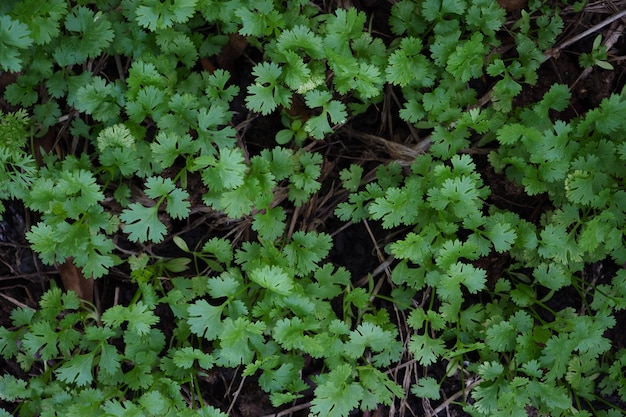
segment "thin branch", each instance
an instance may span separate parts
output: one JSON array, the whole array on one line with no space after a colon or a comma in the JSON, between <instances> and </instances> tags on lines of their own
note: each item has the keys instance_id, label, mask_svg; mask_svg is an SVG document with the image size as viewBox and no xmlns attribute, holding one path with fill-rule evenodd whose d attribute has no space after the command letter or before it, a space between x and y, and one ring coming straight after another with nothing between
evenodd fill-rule
<instances>
[{"instance_id":1,"label":"thin branch","mask_svg":"<svg viewBox=\"0 0 626 417\"><path fill-rule=\"evenodd\" d=\"M626 9L610 17L595 25L581 33L565 41L558 46L550 49L546 52L544 57L544 61L558 55L560 51L567 47L592 34L598 31L604 27L617 20L626 16Z\"/></svg>"},{"instance_id":2,"label":"thin branch","mask_svg":"<svg viewBox=\"0 0 626 417\"><path fill-rule=\"evenodd\" d=\"M447 399L434 410L435 415L437 415L446 408L453 402L458 398L466 394L479 384L483 382L483 379L478 379L463 389L457 392Z\"/></svg>"}]
</instances>

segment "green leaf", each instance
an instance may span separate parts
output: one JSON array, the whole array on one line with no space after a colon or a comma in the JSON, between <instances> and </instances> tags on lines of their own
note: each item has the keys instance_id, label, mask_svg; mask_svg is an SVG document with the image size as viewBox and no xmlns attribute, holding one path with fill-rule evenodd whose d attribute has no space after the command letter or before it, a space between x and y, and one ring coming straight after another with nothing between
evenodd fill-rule
<instances>
[{"instance_id":1,"label":"green leaf","mask_svg":"<svg viewBox=\"0 0 626 417\"><path fill-rule=\"evenodd\" d=\"M57 346L59 335L49 322L45 321L39 321L32 324L29 332L24 335L22 342L25 351L30 355L39 355L40 358L45 361L55 358L59 354L59 350Z\"/></svg>"},{"instance_id":2,"label":"green leaf","mask_svg":"<svg viewBox=\"0 0 626 417\"><path fill-rule=\"evenodd\" d=\"M360 384L365 390L360 407L361 410L375 410L381 404L389 406L393 403L395 398L404 398L406 394L403 388L392 380L384 373L372 366L358 368L358 375Z\"/></svg>"},{"instance_id":3,"label":"green leaf","mask_svg":"<svg viewBox=\"0 0 626 417\"><path fill-rule=\"evenodd\" d=\"M384 197L377 198L370 204L369 208L372 218L377 220L382 219L382 226L387 229L395 227L399 225L407 225L412 224L417 218L421 200L413 191L407 188L400 189L393 187L386 189Z\"/></svg>"},{"instance_id":4,"label":"green leaf","mask_svg":"<svg viewBox=\"0 0 626 417\"><path fill-rule=\"evenodd\" d=\"M311 194L319 190L322 185L317 180L321 173L321 165L323 161L323 157L318 153L305 152L297 155L297 160L301 168L295 172L290 177L289 199L299 206L305 203L309 198Z\"/></svg>"},{"instance_id":5,"label":"green leaf","mask_svg":"<svg viewBox=\"0 0 626 417\"><path fill-rule=\"evenodd\" d=\"M12 19L10 16L4 15L0 17L0 68L4 71L18 73L22 68L22 60L20 57L20 50L29 48L32 44L31 33L27 26L19 21Z\"/></svg>"},{"instance_id":6,"label":"green leaf","mask_svg":"<svg viewBox=\"0 0 626 417\"><path fill-rule=\"evenodd\" d=\"M317 268L317 263L326 257L332 246L332 240L329 234L299 231L292 234L292 241L284 247L283 251L290 263L293 267L297 275L302 276L311 272Z\"/></svg>"},{"instance_id":7,"label":"green leaf","mask_svg":"<svg viewBox=\"0 0 626 417\"><path fill-rule=\"evenodd\" d=\"M35 310L30 308L24 307L17 307L12 311L10 315L11 319L11 322L14 326L19 327L30 324L33 320L33 317L35 313Z\"/></svg>"},{"instance_id":8,"label":"green leaf","mask_svg":"<svg viewBox=\"0 0 626 417\"><path fill-rule=\"evenodd\" d=\"M473 78L479 78L482 74L483 65L485 53L484 36L480 33L474 33L470 39L457 44L455 51L450 54L446 68L454 77L464 82L466 82Z\"/></svg>"},{"instance_id":9,"label":"green leaf","mask_svg":"<svg viewBox=\"0 0 626 417\"><path fill-rule=\"evenodd\" d=\"M223 325L221 318L222 312L225 305L215 306L210 305L206 300L198 300L189 306L188 311L189 316L188 321L191 332L208 340L214 340L218 336L222 329Z\"/></svg>"},{"instance_id":10,"label":"green leaf","mask_svg":"<svg viewBox=\"0 0 626 417\"><path fill-rule=\"evenodd\" d=\"M104 343L101 347L99 363L99 380L101 376L104 380L107 377L115 375L119 372L121 372L121 363L123 356L119 354L116 347L112 345Z\"/></svg>"},{"instance_id":11,"label":"green leaf","mask_svg":"<svg viewBox=\"0 0 626 417\"><path fill-rule=\"evenodd\" d=\"M259 385L267 392L277 393L282 390L291 385L294 385L294 381L298 381L300 378L301 367L293 363L283 363L276 369L265 369L259 379ZM288 393L284 393L287 395L283 397L273 396L271 397L272 405L277 407L285 402L282 402L289 397L292 401L301 397L301 395Z\"/></svg>"},{"instance_id":12,"label":"green leaf","mask_svg":"<svg viewBox=\"0 0 626 417\"><path fill-rule=\"evenodd\" d=\"M330 92L319 90L313 90L305 93L305 102L308 107L312 109L322 107L320 115L310 117L305 123L304 128L314 139L322 139L326 134L334 132L329 122L337 125L345 123L347 116L345 105L337 100L333 100Z\"/></svg>"},{"instance_id":13,"label":"green leaf","mask_svg":"<svg viewBox=\"0 0 626 417\"><path fill-rule=\"evenodd\" d=\"M263 332L266 326L264 322L250 322L246 317L240 317L235 320L228 316L224 321L221 331L219 335L220 345L219 354L216 354L218 364L232 367L249 363L253 360L254 356L253 347L261 345L263 338Z\"/></svg>"},{"instance_id":14,"label":"green leaf","mask_svg":"<svg viewBox=\"0 0 626 417\"><path fill-rule=\"evenodd\" d=\"M239 92L239 87L235 85L227 85L230 78L230 73L222 69L218 69L206 79L207 86L204 93L210 98L226 102L231 102L236 97Z\"/></svg>"},{"instance_id":15,"label":"green leaf","mask_svg":"<svg viewBox=\"0 0 626 417\"><path fill-rule=\"evenodd\" d=\"M16 331L7 330L4 326L0 326L0 355L5 359L9 359L15 356L18 352L18 345L20 334Z\"/></svg>"},{"instance_id":16,"label":"green leaf","mask_svg":"<svg viewBox=\"0 0 626 417\"><path fill-rule=\"evenodd\" d=\"M210 369L213 365L214 360L212 356L198 349L191 347L185 347L174 351L173 360L176 365L184 369L190 369L194 364L197 360L199 366L203 369Z\"/></svg>"},{"instance_id":17,"label":"green leaf","mask_svg":"<svg viewBox=\"0 0 626 417\"><path fill-rule=\"evenodd\" d=\"M274 147L271 151L268 149L264 149L261 153L262 157L270 162L271 167L270 170L277 181L280 181L290 176L293 172L297 165L292 150L281 147Z\"/></svg>"},{"instance_id":18,"label":"green leaf","mask_svg":"<svg viewBox=\"0 0 626 417\"><path fill-rule=\"evenodd\" d=\"M285 227L286 214L281 206L266 209L264 213L260 213L255 215L252 225L252 229L258 232L261 239L266 239L272 241L283 235Z\"/></svg>"},{"instance_id":19,"label":"green leaf","mask_svg":"<svg viewBox=\"0 0 626 417\"><path fill-rule=\"evenodd\" d=\"M440 211L449 210L459 219L466 218L477 213L483 203L479 198L481 194L474 179L466 176L449 178L442 181L438 187L428 190L428 200L433 208Z\"/></svg>"},{"instance_id":20,"label":"green leaf","mask_svg":"<svg viewBox=\"0 0 626 417\"><path fill-rule=\"evenodd\" d=\"M394 242L390 245L390 251L399 259L406 259L418 264L424 264L428 258L432 256L434 248L432 246L434 238L439 234L434 227L430 227L421 233L417 234L413 232L409 232L404 239L398 240Z\"/></svg>"},{"instance_id":21,"label":"green leaf","mask_svg":"<svg viewBox=\"0 0 626 417\"><path fill-rule=\"evenodd\" d=\"M412 83L417 87L432 87L434 83L436 75L435 70L431 62L421 53L423 46L421 39L414 37L404 37L401 41L399 47L390 55L386 72L387 81L393 84L403 87Z\"/></svg>"},{"instance_id":22,"label":"green leaf","mask_svg":"<svg viewBox=\"0 0 626 417\"><path fill-rule=\"evenodd\" d=\"M192 67L197 63L199 56L196 46L192 40L187 34L171 29L166 29L156 33L156 41L160 48L162 54L171 56L177 60L183 65L188 68Z\"/></svg>"},{"instance_id":23,"label":"green leaf","mask_svg":"<svg viewBox=\"0 0 626 417\"><path fill-rule=\"evenodd\" d=\"M504 320L503 322L497 323L487 329L485 340L487 346L496 352L508 352L513 350L516 342L517 330L512 323Z\"/></svg>"},{"instance_id":24,"label":"green leaf","mask_svg":"<svg viewBox=\"0 0 626 417\"><path fill-rule=\"evenodd\" d=\"M159 0L141 0L138 5L136 11L136 19L138 24L151 31L168 28L172 27L175 23L184 23L188 21L195 12L197 0L174 0L164 3Z\"/></svg>"},{"instance_id":25,"label":"green leaf","mask_svg":"<svg viewBox=\"0 0 626 417\"><path fill-rule=\"evenodd\" d=\"M534 268L533 275L541 285L555 291L572 284L572 276L568 269L563 265L551 263L542 263Z\"/></svg>"},{"instance_id":26,"label":"green leaf","mask_svg":"<svg viewBox=\"0 0 626 417\"><path fill-rule=\"evenodd\" d=\"M307 27L303 25L298 25L292 28L282 31L278 38L277 45L277 49L284 53L287 51L303 51L305 55L315 59L320 59L325 57L323 40L320 36L313 32Z\"/></svg>"},{"instance_id":27,"label":"green leaf","mask_svg":"<svg viewBox=\"0 0 626 417\"><path fill-rule=\"evenodd\" d=\"M426 26L426 24L418 9L419 5L409 0L402 0L393 4L391 10L391 15L389 22L392 32L398 36L402 35L406 32L411 35L423 33Z\"/></svg>"},{"instance_id":28,"label":"green leaf","mask_svg":"<svg viewBox=\"0 0 626 417\"><path fill-rule=\"evenodd\" d=\"M155 86L150 85L141 88L138 92L135 98L126 102L126 111L130 120L136 123L141 123L148 117L157 122L159 122L161 118L167 111L167 96L165 95L163 90Z\"/></svg>"},{"instance_id":29,"label":"green leaf","mask_svg":"<svg viewBox=\"0 0 626 417\"><path fill-rule=\"evenodd\" d=\"M450 14L462 15L467 7L464 0L425 0L422 5L422 11L423 15L428 21L432 22L436 20L443 20L442 18Z\"/></svg>"},{"instance_id":30,"label":"green leaf","mask_svg":"<svg viewBox=\"0 0 626 417\"><path fill-rule=\"evenodd\" d=\"M92 352L84 354L80 354L73 356L67 361L61 364L61 366L55 370L55 373L60 380L70 384L75 383L78 387L90 384L93 380L92 368L93 366L95 353Z\"/></svg>"},{"instance_id":31,"label":"green leaf","mask_svg":"<svg viewBox=\"0 0 626 417\"><path fill-rule=\"evenodd\" d=\"M262 0L254 2L254 9L242 8L237 9L236 14L239 19L241 19L242 26L239 32L241 35L259 37L268 36L274 33L278 33L279 30L285 26L284 16L278 11L274 9L274 2L270 0Z\"/></svg>"},{"instance_id":32,"label":"green leaf","mask_svg":"<svg viewBox=\"0 0 626 417\"><path fill-rule=\"evenodd\" d=\"M128 307L128 315L127 319L128 323L128 330L139 336L145 336L149 334L153 325L159 322L159 317L155 315L153 308L141 301L138 302Z\"/></svg>"},{"instance_id":33,"label":"green leaf","mask_svg":"<svg viewBox=\"0 0 626 417\"><path fill-rule=\"evenodd\" d=\"M117 122L120 116L121 108L121 104L123 100L119 85L112 83L108 83L104 78L96 76L89 79L88 82L81 85L76 92L75 97L76 99L74 104L77 110L90 114L96 121L108 122Z\"/></svg>"},{"instance_id":34,"label":"green leaf","mask_svg":"<svg viewBox=\"0 0 626 417\"><path fill-rule=\"evenodd\" d=\"M146 207L139 203L133 203L121 213L120 218L125 224L123 230L129 234L129 239L133 241L138 241L142 242L151 241L157 243L162 241L167 232L165 225L159 220L158 213L158 206Z\"/></svg>"},{"instance_id":35,"label":"green leaf","mask_svg":"<svg viewBox=\"0 0 626 417\"><path fill-rule=\"evenodd\" d=\"M61 19L67 14L68 4L62 0L52 0L45 3L41 3L36 1L19 1L15 6L13 10L12 15L20 17L29 27L33 41L37 45L43 45L49 43L59 35L59 28ZM9 1L5 3L10 3L13 1ZM0 14L6 14L1 11Z\"/></svg>"},{"instance_id":36,"label":"green leaf","mask_svg":"<svg viewBox=\"0 0 626 417\"><path fill-rule=\"evenodd\" d=\"M244 162L244 157L241 150L237 149L220 149L218 159L212 156L201 156L195 160L195 169L202 167L202 178L204 183L210 187L215 187L220 190L224 189L228 190L237 188L244 184L244 177L249 168Z\"/></svg>"},{"instance_id":37,"label":"green leaf","mask_svg":"<svg viewBox=\"0 0 626 417\"><path fill-rule=\"evenodd\" d=\"M608 185L609 178L603 173L577 169L573 172L567 175L565 182L565 189L568 200L575 204L586 205L590 205L594 204L601 189L605 189Z\"/></svg>"},{"instance_id":38,"label":"green leaf","mask_svg":"<svg viewBox=\"0 0 626 417\"><path fill-rule=\"evenodd\" d=\"M522 88L521 84L516 81L507 73L501 80L497 81L493 88L492 101L494 108L498 111L506 113L511 111L513 99L521 92Z\"/></svg>"},{"instance_id":39,"label":"green leaf","mask_svg":"<svg viewBox=\"0 0 626 417\"><path fill-rule=\"evenodd\" d=\"M352 192L356 192L360 185L363 173L363 168L359 165L351 164L350 168L343 169L340 173L340 178L342 181L344 188Z\"/></svg>"},{"instance_id":40,"label":"green leaf","mask_svg":"<svg viewBox=\"0 0 626 417\"><path fill-rule=\"evenodd\" d=\"M149 391L145 393L138 399L138 403L141 405L144 410L148 412L152 415L162 415L167 412L169 407L171 404L170 400L165 398L161 392L154 390L156 391Z\"/></svg>"},{"instance_id":41,"label":"green leaf","mask_svg":"<svg viewBox=\"0 0 626 417\"><path fill-rule=\"evenodd\" d=\"M494 380L498 378L504 371L503 365L495 361L481 363L478 369L478 374L486 380Z\"/></svg>"},{"instance_id":42,"label":"green leaf","mask_svg":"<svg viewBox=\"0 0 626 417\"><path fill-rule=\"evenodd\" d=\"M277 82L282 74L282 70L275 62L263 62L255 66L251 74L255 77L255 83L248 87L248 94L246 98L246 103L249 109L260 113L266 115L272 112L279 106L283 106L289 108L291 101L291 92Z\"/></svg>"},{"instance_id":43,"label":"green leaf","mask_svg":"<svg viewBox=\"0 0 626 417\"><path fill-rule=\"evenodd\" d=\"M559 84L554 84L544 95L539 103L536 104L533 108L534 112L543 117L547 117L550 110L563 111L570 103L571 93L567 85Z\"/></svg>"},{"instance_id":44,"label":"green leaf","mask_svg":"<svg viewBox=\"0 0 626 417\"><path fill-rule=\"evenodd\" d=\"M486 235L491 241L495 251L501 253L509 250L513 245L517 237L517 233L510 224L506 223L496 222L488 220L486 224Z\"/></svg>"},{"instance_id":45,"label":"green leaf","mask_svg":"<svg viewBox=\"0 0 626 417\"><path fill-rule=\"evenodd\" d=\"M0 375L0 398L6 401L14 401L20 399L27 399L31 397L31 389L28 388L28 382L17 378L10 374Z\"/></svg>"},{"instance_id":46,"label":"green leaf","mask_svg":"<svg viewBox=\"0 0 626 417\"><path fill-rule=\"evenodd\" d=\"M160 164L163 169L168 168L173 165L176 159L182 155L190 155L196 152L197 144L193 142L191 136L187 134L181 135L171 132L161 130L157 135L154 142L151 143L150 147L155 160Z\"/></svg>"},{"instance_id":47,"label":"green leaf","mask_svg":"<svg viewBox=\"0 0 626 417\"><path fill-rule=\"evenodd\" d=\"M306 340L311 337L304 333L318 331L320 327L319 322L308 320L305 322L298 317L295 317L290 319L285 318L278 321L276 323L273 330L273 337L284 349L291 350L298 349L306 352Z\"/></svg>"},{"instance_id":48,"label":"green leaf","mask_svg":"<svg viewBox=\"0 0 626 417\"><path fill-rule=\"evenodd\" d=\"M214 298L229 297L233 296L240 290L243 284L239 271L231 269L222 273L218 278L209 278L207 285L209 292Z\"/></svg>"},{"instance_id":49,"label":"green leaf","mask_svg":"<svg viewBox=\"0 0 626 417\"><path fill-rule=\"evenodd\" d=\"M142 417L146 415L137 404L136 406L132 401L128 400L121 402L116 399L110 399L105 402L102 407L106 414L106 416L127 417Z\"/></svg>"},{"instance_id":50,"label":"green leaf","mask_svg":"<svg viewBox=\"0 0 626 417\"><path fill-rule=\"evenodd\" d=\"M355 359L362 357L366 349L370 349L374 353L372 362L375 366L380 367L388 366L390 363L398 360L403 348L396 340L394 332L390 330L386 330L372 323L366 322L360 324L355 330L350 333L350 340L345 346L345 353Z\"/></svg>"},{"instance_id":51,"label":"green leaf","mask_svg":"<svg viewBox=\"0 0 626 417\"><path fill-rule=\"evenodd\" d=\"M445 354L446 348L443 340L438 338L434 339L427 334L421 335L415 334L410 338L409 351L414 355L416 359L421 365L426 366L430 365L436 362L438 358Z\"/></svg>"},{"instance_id":52,"label":"green leaf","mask_svg":"<svg viewBox=\"0 0 626 417\"><path fill-rule=\"evenodd\" d=\"M441 395L440 389L440 384L434 378L430 377L422 377L418 379L417 384L414 384L411 388L411 392L419 398L426 398L434 400L440 399Z\"/></svg>"},{"instance_id":53,"label":"green leaf","mask_svg":"<svg viewBox=\"0 0 626 417\"><path fill-rule=\"evenodd\" d=\"M571 355L576 345L576 341L570 339L568 334L564 332L553 336L546 342L539 361L543 367L549 370L545 375L545 381L552 381L561 378L565 375L568 363L571 357Z\"/></svg>"},{"instance_id":54,"label":"green leaf","mask_svg":"<svg viewBox=\"0 0 626 417\"><path fill-rule=\"evenodd\" d=\"M364 392L363 388L357 383L352 381L352 367L348 364L342 364L334 369L327 375L325 375L322 381L315 389L315 397L311 402L312 405L310 409L314 416L335 417L347 417L352 410L357 408L363 396Z\"/></svg>"},{"instance_id":55,"label":"green leaf","mask_svg":"<svg viewBox=\"0 0 626 417\"><path fill-rule=\"evenodd\" d=\"M581 261L581 255L580 250L572 237L568 232L566 226L561 224L549 223L540 233L540 242L538 250L539 255L547 259L553 260L566 266L569 262L577 262Z\"/></svg>"},{"instance_id":56,"label":"green leaf","mask_svg":"<svg viewBox=\"0 0 626 417\"><path fill-rule=\"evenodd\" d=\"M213 254L219 262L226 263L231 262L233 258L233 254L232 243L226 239L214 237L210 239L203 245L202 252L207 253Z\"/></svg>"},{"instance_id":57,"label":"green leaf","mask_svg":"<svg viewBox=\"0 0 626 417\"><path fill-rule=\"evenodd\" d=\"M135 139L130 130L123 124L117 124L104 129L98 134L97 141L97 145L100 161L103 166L113 167L117 167L123 176L129 176L136 172L138 168L136 162L138 157L135 144Z\"/></svg>"},{"instance_id":58,"label":"green leaf","mask_svg":"<svg viewBox=\"0 0 626 417\"><path fill-rule=\"evenodd\" d=\"M57 63L62 67L81 63L85 61L89 58L94 58L100 55L113 41L115 37L111 22L108 19L108 15L101 12L93 13L95 12L84 6L75 7L66 17L65 22L65 28L71 34L67 40L59 44L52 53Z\"/></svg>"},{"instance_id":59,"label":"green leaf","mask_svg":"<svg viewBox=\"0 0 626 417\"><path fill-rule=\"evenodd\" d=\"M348 285L350 280L350 274L345 268L339 267L335 272L333 265L329 263L325 263L322 267L315 270L314 275L314 282L307 286L305 292L311 297L330 300L333 299L341 293L344 287Z\"/></svg>"},{"instance_id":60,"label":"green leaf","mask_svg":"<svg viewBox=\"0 0 626 417\"><path fill-rule=\"evenodd\" d=\"M470 2L471 5L465 14L468 27L474 30L480 30L486 35L490 37L494 36L504 23L506 18L506 10L498 4L488 1L479 1L477 2Z\"/></svg>"},{"instance_id":61,"label":"green leaf","mask_svg":"<svg viewBox=\"0 0 626 417\"><path fill-rule=\"evenodd\" d=\"M166 204L165 210L172 218L177 219L185 219L189 215L190 209L189 195L187 191L177 187L175 188L165 196Z\"/></svg>"},{"instance_id":62,"label":"green leaf","mask_svg":"<svg viewBox=\"0 0 626 417\"><path fill-rule=\"evenodd\" d=\"M285 270L278 266L266 266L259 268L252 269L249 273L250 280L267 289L278 294L285 295L289 295L293 288L293 278L289 276Z\"/></svg>"}]
</instances>

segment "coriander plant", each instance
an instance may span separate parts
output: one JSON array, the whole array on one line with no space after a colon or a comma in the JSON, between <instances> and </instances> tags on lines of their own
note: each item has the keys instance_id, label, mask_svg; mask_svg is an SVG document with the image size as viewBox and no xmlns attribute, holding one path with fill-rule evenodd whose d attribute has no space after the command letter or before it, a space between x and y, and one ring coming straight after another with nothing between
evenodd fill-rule
<instances>
[{"instance_id":1,"label":"coriander plant","mask_svg":"<svg viewBox=\"0 0 626 417\"><path fill-rule=\"evenodd\" d=\"M13 407L0 413L24 416L234 416L233 405L213 403L204 390L226 373L261 387L273 407L306 409L311 416L346 417L356 410L393 412L410 401L441 401L449 380L459 380L463 392L449 400L471 415L616 415L625 411L605 399L615 395L625 402L626 351L608 338L626 304L624 166L626 97L616 92L585 114L567 115L573 97L567 84L554 84L529 104L517 101L525 88L535 84L564 27L561 11L570 6L535 0L511 14L492 0L399 0L388 7L387 36L380 35L365 10L310 1L137 0L14 0L0 4L0 77L4 80L0 113L0 215L9 199L22 201L34 219L25 237L43 264L51 267L71 261L87 279L104 280L121 273L134 291L121 303L116 300L100 308L51 283L35 309L21 305L0 328L0 355L24 371L0 375L0 399ZM344 266L332 264L333 233L305 220L318 202L333 200L336 221L379 225L388 236L383 250L388 256L389 280L376 282L372 273L359 282ZM401 145L416 157L345 164L332 180L334 143L344 141L345 126L391 104L394 122L410 126L412 143ZM493 199L498 181L530 198L543 196L547 202L535 216ZM581 66L609 68L598 36L591 52L580 57ZM201 238L180 230L198 228L200 215L216 221ZM272 127L249 134L257 118ZM339 201L328 197L342 183ZM610 266L600 282L599 264ZM577 305L558 303L565 295Z\"/></svg>"}]
</instances>

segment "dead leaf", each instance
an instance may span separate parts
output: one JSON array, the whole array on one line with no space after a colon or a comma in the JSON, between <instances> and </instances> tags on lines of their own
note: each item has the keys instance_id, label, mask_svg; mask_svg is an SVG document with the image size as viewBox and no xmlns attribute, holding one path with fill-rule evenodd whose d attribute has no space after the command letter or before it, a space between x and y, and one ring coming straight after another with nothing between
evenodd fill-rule
<instances>
[{"instance_id":1,"label":"dead leaf","mask_svg":"<svg viewBox=\"0 0 626 417\"><path fill-rule=\"evenodd\" d=\"M73 264L73 258L68 258L63 264L59 266L59 272L64 287L66 291L74 291L78 294L79 298L88 302L93 303L93 280L85 278L81 270Z\"/></svg>"},{"instance_id":2,"label":"dead leaf","mask_svg":"<svg viewBox=\"0 0 626 417\"><path fill-rule=\"evenodd\" d=\"M526 6L527 2L527 0L498 0L499 5L509 12L512 11L520 9Z\"/></svg>"}]
</instances>

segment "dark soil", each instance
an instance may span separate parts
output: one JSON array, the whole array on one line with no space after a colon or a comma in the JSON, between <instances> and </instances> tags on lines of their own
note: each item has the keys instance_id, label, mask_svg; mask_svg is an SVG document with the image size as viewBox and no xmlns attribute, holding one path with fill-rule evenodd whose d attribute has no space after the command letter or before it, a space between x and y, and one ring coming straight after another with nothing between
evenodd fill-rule
<instances>
[{"instance_id":1,"label":"dark soil","mask_svg":"<svg viewBox=\"0 0 626 417\"><path fill-rule=\"evenodd\" d=\"M334 246L328 261L347 268L357 283L385 261L384 245L406 232L402 230L387 231L376 223L346 224L334 217L333 211L348 195L339 188L339 171L354 161L362 162L366 173L397 157L389 147L366 141L354 132L376 135L389 141L404 144L412 129L397 117L398 110L390 93L401 94L390 89L385 101L388 114L382 114L383 104L370 110L366 115L352 119L334 136L315 144L315 150L326 157L322 190L306 205L288 214L294 218L295 230L325 231L333 236ZM612 93L620 93L626 81L626 38L620 37L609 51L609 60L615 68L612 72L595 67L585 77L578 63L578 54L589 51L595 33L563 50L540 67L537 85L524 87L515 104L521 106L537 102L554 83L570 85L573 99L570 107L557 116L562 119L580 116L597 105ZM57 269L43 265L29 248L23 233L34 223L29 214L19 202L7 201L7 210L0 225L0 326L10 326L9 315L16 306L25 305L35 308L41 295L54 281L61 286ZM204 380L202 388L208 402L231 412L232 416L248 417L270 415L277 412L252 378L242 379L240 369L215 371ZM488 203L517 213L534 223L551 206L545 196L527 196L522 189L494 171L488 164L485 149L474 149L472 153L485 182L492 190ZM244 222L229 223L219 216L197 213L188 221L171 225L191 245L205 240L208 235L229 235L238 244L253 235L250 225ZM250 119L241 99L235 101L236 123L246 124L243 139L252 154L274 143L270 140L282 126L276 117ZM96 282L96 304L102 308L131 300L136 289L129 279L128 271L113 269L110 275ZM383 407L370 413L353 414L367 416L432 416L441 403L411 399L407 402L398 400L393 408ZM368 13L376 33L387 43L392 37L387 24L392 1L353 0L353 4ZM607 17L612 10L596 8L589 12L564 14L566 29L559 42L573 37ZM243 92L249 81L250 55L257 56L257 52L248 47L241 56L220 59L234 69L235 80ZM493 283L510 261L506 255L494 254L479 261L481 267L486 269ZM619 323L609 335L617 347L626 347L626 337L621 330L626 323L626 313L616 316ZM595 265L586 272L599 280L608 280L617 267L608 263ZM416 366L405 366L393 374L397 381L414 380L420 371ZM181 255L169 240L163 246L151 248L156 253L169 256ZM158 311L162 318L159 325L166 334L171 333L171 311ZM450 379L445 387L447 399L461 391L460 381ZM24 376L17 364L0 360L0 369L5 372ZM449 405L442 408L439 415L464 416L459 406ZM563 303L580 302L576 295L565 292L558 297ZM0 74L0 94L6 84L12 82L8 74ZM292 416L307 415L308 409L295 407ZM606 38L610 29L625 22L617 21L615 25L598 31ZM118 244L132 249L132 245L120 238ZM613 7L623 9L624 2L613 1ZM2 111L12 110L0 100ZM391 290L386 282L380 292ZM315 372L314 361L308 371ZM512 10L511 17L520 11ZM440 368L441 376L447 371Z\"/></svg>"}]
</instances>

